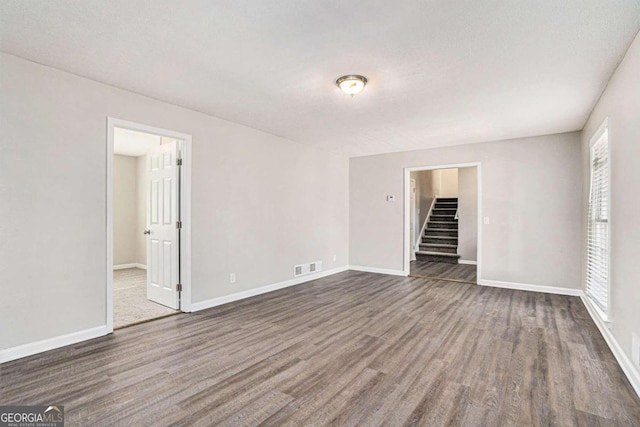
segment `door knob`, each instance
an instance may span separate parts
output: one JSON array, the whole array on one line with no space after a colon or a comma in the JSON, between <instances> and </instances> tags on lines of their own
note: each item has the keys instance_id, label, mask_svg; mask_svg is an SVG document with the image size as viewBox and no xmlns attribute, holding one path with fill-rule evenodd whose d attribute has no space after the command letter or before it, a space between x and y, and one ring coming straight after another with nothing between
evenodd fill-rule
<instances>
[{"instance_id":1,"label":"door knob","mask_svg":"<svg viewBox=\"0 0 640 427\"><path fill-rule=\"evenodd\" d=\"M151 231L149 230L145 230L143 233L143 234L148 235L150 235Z\"/></svg>"}]
</instances>

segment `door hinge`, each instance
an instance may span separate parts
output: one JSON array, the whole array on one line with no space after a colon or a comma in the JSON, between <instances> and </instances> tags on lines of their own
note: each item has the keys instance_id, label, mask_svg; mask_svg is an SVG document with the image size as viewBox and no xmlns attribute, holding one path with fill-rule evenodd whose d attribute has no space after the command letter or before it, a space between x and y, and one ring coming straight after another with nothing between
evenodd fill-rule
<instances>
[{"instance_id":1,"label":"door hinge","mask_svg":"<svg viewBox=\"0 0 640 427\"><path fill-rule=\"evenodd\" d=\"M182 284L178 283L176 286L176 290L179 292L182 292Z\"/></svg>"},{"instance_id":2,"label":"door hinge","mask_svg":"<svg viewBox=\"0 0 640 427\"><path fill-rule=\"evenodd\" d=\"M182 158L177 158L177 161L176 162L177 166L182 166Z\"/></svg>"},{"instance_id":3,"label":"door hinge","mask_svg":"<svg viewBox=\"0 0 640 427\"><path fill-rule=\"evenodd\" d=\"M177 221L176 224L176 228L178 229L182 229L182 221Z\"/></svg>"}]
</instances>

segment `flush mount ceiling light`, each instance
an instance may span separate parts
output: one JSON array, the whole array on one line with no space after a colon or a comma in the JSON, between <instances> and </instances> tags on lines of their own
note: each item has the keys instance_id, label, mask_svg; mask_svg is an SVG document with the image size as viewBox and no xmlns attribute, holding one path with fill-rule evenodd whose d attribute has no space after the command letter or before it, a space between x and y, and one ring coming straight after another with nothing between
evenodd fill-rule
<instances>
[{"instance_id":1,"label":"flush mount ceiling light","mask_svg":"<svg viewBox=\"0 0 640 427\"><path fill-rule=\"evenodd\" d=\"M358 75L346 75L341 77L336 80L336 85L345 93L351 96L358 94L363 90L368 80L364 76Z\"/></svg>"}]
</instances>

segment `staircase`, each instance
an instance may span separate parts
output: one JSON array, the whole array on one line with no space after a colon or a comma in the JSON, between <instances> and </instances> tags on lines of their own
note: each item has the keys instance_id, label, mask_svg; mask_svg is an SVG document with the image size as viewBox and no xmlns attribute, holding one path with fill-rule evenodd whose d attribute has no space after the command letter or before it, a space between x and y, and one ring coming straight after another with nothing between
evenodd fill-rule
<instances>
[{"instance_id":1,"label":"staircase","mask_svg":"<svg viewBox=\"0 0 640 427\"><path fill-rule=\"evenodd\" d=\"M458 237L458 222L456 216L458 205L458 198L437 198L434 207L428 220L428 223L419 245L419 250L416 251L416 259L423 261L443 262L457 264L460 257L457 253Z\"/></svg>"}]
</instances>

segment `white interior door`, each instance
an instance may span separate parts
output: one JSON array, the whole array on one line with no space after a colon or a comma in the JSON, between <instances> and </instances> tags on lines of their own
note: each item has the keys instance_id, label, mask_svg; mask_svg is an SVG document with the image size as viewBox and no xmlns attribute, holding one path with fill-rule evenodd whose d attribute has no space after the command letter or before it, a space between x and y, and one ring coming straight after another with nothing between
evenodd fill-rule
<instances>
[{"instance_id":1,"label":"white interior door","mask_svg":"<svg viewBox=\"0 0 640 427\"><path fill-rule=\"evenodd\" d=\"M178 290L179 276L179 230L177 226L179 201L179 169L177 165L179 154L178 141L154 147L149 151L147 162L148 169L147 236L147 299L174 309L179 309L179 294Z\"/></svg>"}]
</instances>

